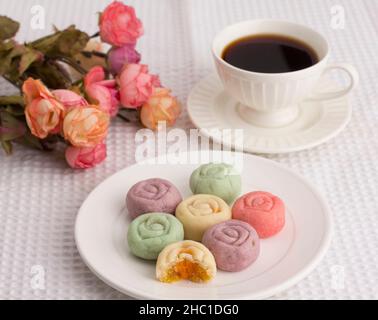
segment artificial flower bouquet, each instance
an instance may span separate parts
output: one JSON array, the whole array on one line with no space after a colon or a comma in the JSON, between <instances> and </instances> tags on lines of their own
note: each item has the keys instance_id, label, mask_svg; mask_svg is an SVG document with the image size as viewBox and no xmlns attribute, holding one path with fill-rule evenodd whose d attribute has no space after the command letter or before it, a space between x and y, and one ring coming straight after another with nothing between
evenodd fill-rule
<instances>
[{"instance_id":1,"label":"artificial flower bouquet","mask_svg":"<svg viewBox=\"0 0 378 320\"><path fill-rule=\"evenodd\" d=\"M137 40L143 33L142 23L136 16L134 8L115 1L106 7L99 17L99 32L91 36L71 26L64 30L57 30L52 34L25 44L18 43L14 38L19 28L19 24L8 17L0 16L0 75L20 90L20 95L0 96L0 143L7 154L12 153L12 143L17 142L43 150L51 150L58 142L66 143L65 156L68 164L73 168L90 168L106 159L106 138L111 118L117 116L128 119L124 112L132 110L136 111L143 126L156 130L159 121L166 121L167 125L173 125L180 112L179 103L170 90L162 86L158 76L150 73L147 65L140 63L141 56L135 49ZM98 36L112 48L106 53L101 52L102 43L92 40Z\"/></svg>"}]
</instances>

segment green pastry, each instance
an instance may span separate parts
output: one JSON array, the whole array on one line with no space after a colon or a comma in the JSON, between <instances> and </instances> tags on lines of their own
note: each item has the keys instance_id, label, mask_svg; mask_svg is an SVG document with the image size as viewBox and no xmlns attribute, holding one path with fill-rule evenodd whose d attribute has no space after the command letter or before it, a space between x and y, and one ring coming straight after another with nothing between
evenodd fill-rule
<instances>
[{"instance_id":1,"label":"green pastry","mask_svg":"<svg viewBox=\"0 0 378 320\"><path fill-rule=\"evenodd\" d=\"M202 165L193 172L190 178L190 188L194 194L210 194L215 195L221 198L229 204L230 204L241 194L241 176L233 166L225 163L211 163Z\"/></svg>"},{"instance_id":2,"label":"green pastry","mask_svg":"<svg viewBox=\"0 0 378 320\"><path fill-rule=\"evenodd\" d=\"M127 237L129 248L133 254L141 258L151 260L157 259L159 254L167 245L184 239L184 232L182 223L177 218L171 214L161 213L147 213L139 216L132 221L128 229Z\"/></svg>"}]
</instances>

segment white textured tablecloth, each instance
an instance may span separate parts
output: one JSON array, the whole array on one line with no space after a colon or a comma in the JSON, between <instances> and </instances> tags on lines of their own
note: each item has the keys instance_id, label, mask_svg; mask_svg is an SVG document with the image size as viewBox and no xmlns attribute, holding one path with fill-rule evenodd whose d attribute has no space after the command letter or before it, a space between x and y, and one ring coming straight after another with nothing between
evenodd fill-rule
<instances>
[{"instance_id":1,"label":"white textured tablecloth","mask_svg":"<svg viewBox=\"0 0 378 320\"><path fill-rule=\"evenodd\" d=\"M323 33L331 41L332 61L351 62L360 71L361 83L352 96L353 118L346 129L332 141L310 150L268 157L284 164L305 176L319 188L327 198L334 213L335 231L331 247L325 258L313 273L295 286L275 297L281 299L304 299L357 298L378 299L378 101L377 97L378 67L378 1L374 0L255 0L140 0L126 2L133 5L145 26L145 34L138 44L144 62L149 64L152 71L160 74L163 82L184 102L192 86L214 69L209 49L211 39L218 30L233 22L255 18L280 18L307 24ZM43 153L16 146L14 156L6 156L0 152L0 299L93 299L128 298L97 279L82 262L74 243L74 221L79 207L90 191L106 177L134 162L134 135L137 127L117 120L112 125L108 142L108 158L101 166L85 171L73 171L67 167L60 153ZM102 10L109 1L79 0L0 0L0 12L23 23L17 39L33 39L49 32L51 23L61 28L73 23L90 33L96 32L97 12ZM46 30L33 30L29 27L31 14L30 9L34 4L41 4L46 10ZM345 10L345 28L341 30L331 28L331 7L340 4ZM41 266L45 272L45 289L33 289L33 266ZM192 127L185 110L176 126L187 128ZM1 82L0 94L9 93L11 89L6 83Z\"/></svg>"}]
</instances>

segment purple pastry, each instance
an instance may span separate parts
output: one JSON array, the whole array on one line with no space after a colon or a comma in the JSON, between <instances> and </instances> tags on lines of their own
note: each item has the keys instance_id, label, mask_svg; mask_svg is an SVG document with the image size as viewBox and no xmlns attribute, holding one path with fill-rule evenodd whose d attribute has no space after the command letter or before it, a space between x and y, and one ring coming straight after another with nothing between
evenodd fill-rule
<instances>
[{"instance_id":1,"label":"purple pastry","mask_svg":"<svg viewBox=\"0 0 378 320\"><path fill-rule=\"evenodd\" d=\"M169 213L174 214L176 207L182 200L181 194L175 186L170 182L166 180L158 178L154 178L141 181L132 186L128 192L126 198L126 205L129 213L132 219L142 214L154 212Z\"/></svg>"},{"instance_id":2,"label":"purple pastry","mask_svg":"<svg viewBox=\"0 0 378 320\"><path fill-rule=\"evenodd\" d=\"M221 270L233 272L243 270L254 262L258 257L260 250L260 244L258 234L248 223L237 220L229 220L217 224L209 228L204 234L201 242L211 251L215 258L217 266Z\"/></svg>"}]
</instances>

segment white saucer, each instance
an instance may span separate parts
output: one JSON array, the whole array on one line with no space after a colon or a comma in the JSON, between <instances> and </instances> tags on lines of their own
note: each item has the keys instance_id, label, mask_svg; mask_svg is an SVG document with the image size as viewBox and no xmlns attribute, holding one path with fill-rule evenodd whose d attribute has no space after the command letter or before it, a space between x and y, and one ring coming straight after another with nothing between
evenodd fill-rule
<instances>
[{"instance_id":1,"label":"white saucer","mask_svg":"<svg viewBox=\"0 0 378 320\"><path fill-rule=\"evenodd\" d=\"M156 164L137 164L124 169L111 176L94 189L81 206L76 220L75 233L76 244L85 263L102 280L119 291L137 298L158 299L249 299L266 298L290 287L308 275L322 259L330 243L332 226L331 214L326 202L316 189L303 178L276 162L248 154L238 154L243 160L242 178L243 182L243 193L255 190L264 190L272 192L282 198L286 205L286 224L281 232L270 238L261 240L261 253L256 262L241 272L228 272L218 271L216 277L210 282L202 285L186 281L169 284L160 283L155 277L155 262L138 259L130 253L126 239L127 229L130 221L125 208L125 195L131 186L141 180L154 177L166 178L175 184L185 198L191 194L189 187L189 175L200 164ZM179 159L194 159L194 153L185 154ZM205 162L219 158L220 152L214 152L213 157ZM200 153L200 159L204 159L205 153Z\"/></svg>"},{"instance_id":2,"label":"white saucer","mask_svg":"<svg viewBox=\"0 0 378 320\"><path fill-rule=\"evenodd\" d=\"M212 74L199 82L192 90L188 98L187 105L189 115L193 123L197 128L202 129L202 134L210 137L216 142L232 147L241 148L239 143L234 136L230 137L226 135L220 136L212 133L210 129L243 129L244 141L243 147L244 151L255 153L281 153L297 151L310 148L325 142L334 137L344 129L351 117L352 109L346 97L331 100L317 101L307 100L300 104L298 118L288 125L277 128L268 128L255 126L243 119L239 112L240 104L226 93L217 75ZM333 91L338 88L337 84L324 77L319 84L318 91Z\"/></svg>"}]
</instances>

